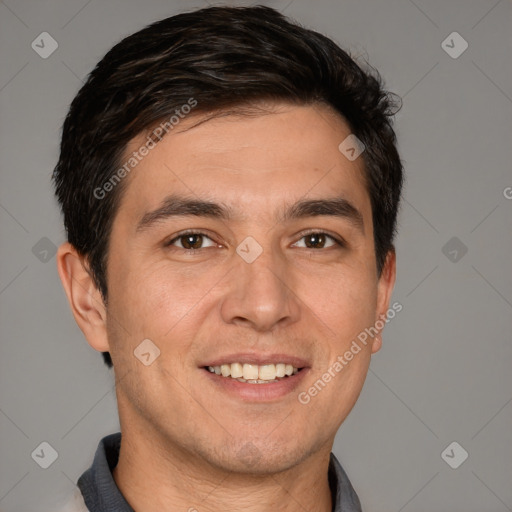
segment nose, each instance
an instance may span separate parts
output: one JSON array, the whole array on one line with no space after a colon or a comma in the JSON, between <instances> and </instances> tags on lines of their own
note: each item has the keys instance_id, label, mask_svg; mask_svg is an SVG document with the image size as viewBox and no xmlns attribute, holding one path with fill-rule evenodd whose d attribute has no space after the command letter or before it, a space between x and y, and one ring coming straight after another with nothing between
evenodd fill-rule
<instances>
[{"instance_id":1,"label":"nose","mask_svg":"<svg viewBox=\"0 0 512 512\"><path fill-rule=\"evenodd\" d=\"M258 332L268 332L274 330L278 325L282 327L295 322L300 318L300 301L293 291L293 278L291 270L287 262L276 253L267 248L251 263L244 261L238 254L234 254L236 269L230 273L232 281L224 298L221 308L221 316L226 323L249 327Z\"/></svg>"}]
</instances>

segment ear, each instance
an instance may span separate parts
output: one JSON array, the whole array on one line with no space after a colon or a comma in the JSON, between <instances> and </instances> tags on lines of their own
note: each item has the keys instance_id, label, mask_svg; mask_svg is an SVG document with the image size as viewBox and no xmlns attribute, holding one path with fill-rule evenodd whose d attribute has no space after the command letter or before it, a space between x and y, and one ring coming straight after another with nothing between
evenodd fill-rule
<instances>
[{"instance_id":1,"label":"ear","mask_svg":"<svg viewBox=\"0 0 512 512\"><path fill-rule=\"evenodd\" d=\"M106 308L102 297L89 272L88 265L85 257L78 254L74 246L67 242L61 245L57 252L57 269L76 322L84 334L89 344L95 349L102 352L109 351L106 327Z\"/></svg>"},{"instance_id":2,"label":"ear","mask_svg":"<svg viewBox=\"0 0 512 512\"><path fill-rule=\"evenodd\" d=\"M378 325L385 321L389 307L390 301L396 278L396 254L393 247L387 254L378 283L377 294L377 305L375 323ZM378 352L382 345L382 329L379 329L379 333L374 337L372 347L372 353Z\"/></svg>"}]
</instances>

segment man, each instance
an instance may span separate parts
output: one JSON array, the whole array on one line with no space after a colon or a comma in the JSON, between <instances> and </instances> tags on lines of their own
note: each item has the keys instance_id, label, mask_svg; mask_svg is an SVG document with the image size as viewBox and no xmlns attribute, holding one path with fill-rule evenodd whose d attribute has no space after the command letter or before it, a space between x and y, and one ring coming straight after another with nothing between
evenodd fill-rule
<instances>
[{"instance_id":1,"label":"man","mask_svg":"<svg viewBox=\"0 0 512 512\"><path fill-rule=\"evenodd\" d=\"M394 233L402 183L402 168L391 123L395 103L376 76L365 71L328 38L296 25L268 7L213 7L164 19L121 41L98 64L74 100L64 124L60 158L53 175L69 241L58 248L58 269L74 316L91 347L103 353L107 364L114 367L121 432L101 440L92 466L78 481L82 501L90 511L266 511L271 510L360 511L360 501L343 469L331 451L336 432L356 402L363 385L372 353L378 351L395 278Z\"/></svg>"}]
</instances>

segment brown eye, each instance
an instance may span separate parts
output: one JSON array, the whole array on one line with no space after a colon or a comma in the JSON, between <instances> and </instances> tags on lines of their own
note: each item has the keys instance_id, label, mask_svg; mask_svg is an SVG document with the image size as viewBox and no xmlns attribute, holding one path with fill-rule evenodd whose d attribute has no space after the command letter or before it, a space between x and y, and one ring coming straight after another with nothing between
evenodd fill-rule
<instances>
[{"instance_id":1,"label":"brown eye","mask_svg":"<svg viewBox=\"0 0 512 512\"><path fill-rule=\"evenodd\" d=\"M313 233L315 234L311 234L304 237L306 241L306 246L309 248L323 248L324 245L326 241L326 238L324 234L320 233Z\"/></svg>"},{"instance_id":2,"label":"brown eye","mask_svg":"<svg viewBox=\"0 0 512 512\"><path fill-rule=\"evenodd\" d=\"M333 237L325 233L321 232L313 232L303 236L295 245L301 247L311 249L322 249L337 245L342 246L343 244L339 241Z\"/></svg>"},{"instance_id":3,"label":"brown eye","mask_svg":"<svg viewBox=\"0 0 512 512\"><path fill-rule=\"evenodd\" d=\"M182 246L186 249L197 249L201 248L202 242L203 240L202 235L194 234L187 234L189 235L184 235L180 237L180 242L181 240Z\"/></svg>"},{"instance_id":4,"label":"brown eye","mask_svg":"<svg viewBox=\"0 0 512 512\"><path fill-rule=\"evenodd\" d=\"M166 245L172 246L186 250L199 250L208 247L216 245L209 237L201 233L183 233L172 240ZM208 245L203 245L208 242Z\"/></svg>"}]
</instances>

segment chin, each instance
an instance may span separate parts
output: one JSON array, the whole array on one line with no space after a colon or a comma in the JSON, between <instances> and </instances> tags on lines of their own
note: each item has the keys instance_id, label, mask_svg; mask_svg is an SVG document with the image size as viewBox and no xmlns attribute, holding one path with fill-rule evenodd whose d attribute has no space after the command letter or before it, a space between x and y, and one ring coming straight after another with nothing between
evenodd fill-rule
<instances>
[{"instance_id":1,"label":"chin","mask_svg":"<svg viewBox=\"0 0 512 512\"><path fill-rule=\"evenodd\" d=\"M240 474L265 475L285 471L295 466L303 461L312 451L306 449L303 441L297 446L293 447L280 444L271 444L264 439L257 441L248 441L239 440L236 446L232 445L229 449L224 448L220 457L216 457L209 462L224 470Z\"/></svg>"}]
</instances>

